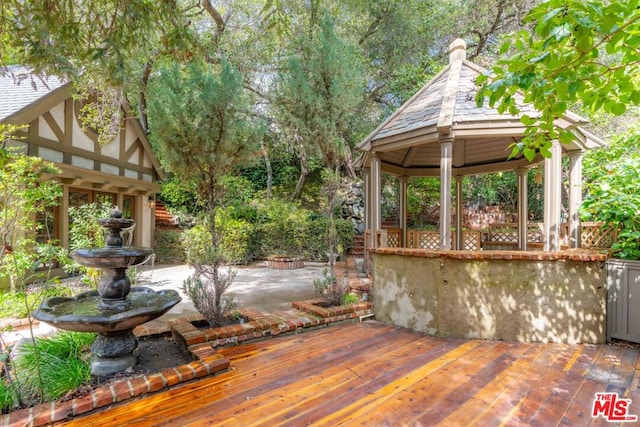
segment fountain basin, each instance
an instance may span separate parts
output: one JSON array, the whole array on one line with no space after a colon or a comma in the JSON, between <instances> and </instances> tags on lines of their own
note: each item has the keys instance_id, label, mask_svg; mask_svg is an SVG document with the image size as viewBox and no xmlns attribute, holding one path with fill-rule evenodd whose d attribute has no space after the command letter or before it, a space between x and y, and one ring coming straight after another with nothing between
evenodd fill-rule
<instances>
[{"instance_id":1,"label":"fountain basin","mask_svg":"<svg viewBox=\"0 0 640 427\"><path fill-rule=\"evenodd\" d=\"M45 300L37 311L33 312L33 317L50 324L60 329L82 332L95 332L102 334L131 330L137 326L161 316L182 300L180 296L176 290L162 290L158 291L145 287L132 287L130 292L126 299L128 305L126 310L114 310L99 308L102 299L96 290L82 293L74 297L55 297Z\"/></svg>"},{"instance_id":2,"label":"fountain basin","mask_svg":"<svg viewBox=\"0 0 640 427\"><path fill-rule=\"evenodd\" d=\"M154 253L153 249L144 247L108 247L106 248L76 249L70 253L75 261L84 266L95 268L123 268L140 264L147 260Z\"/></svg>"}]
</instances>

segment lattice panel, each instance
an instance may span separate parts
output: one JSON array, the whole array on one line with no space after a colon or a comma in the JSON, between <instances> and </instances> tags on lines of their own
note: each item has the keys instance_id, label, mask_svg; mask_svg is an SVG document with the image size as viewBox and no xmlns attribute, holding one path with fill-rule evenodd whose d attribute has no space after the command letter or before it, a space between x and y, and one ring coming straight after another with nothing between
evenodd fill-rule
<instances>
[{"instance_id":1,"label":"lattice panel","mask_svg":"<svg viewBox=\"0 0 640 427\"><path fill-rule=\"evenodd\" d=\"M490 241L495 242L517 242L518 238L517 235L517 227L504 225L498 226L490 226Z\"/></svg>"},{"instance_id":2,"label":"lattice panel","mask_svg":"<svg viewBox=\"0 0 640 427\"><path fill-rule=\"evenodd\" d=\"M583 224L581 228L581 246L585 248L610 248L617 238L617 228L613 227L602 228L602 224Z\"/></svg>"},{"instance_id":3,"label":"lattice panel","mask_svg":"<svg viewBox=\"0 0 640 427\"><path fill-rule=\"evenodd\" d=\"M544 239L543 236L543 232L541 224L530 224L528 227L527 234L528 242L535 243L543 243Z\"/></svg>"},{"instance_id":4,"label":"lattice panel","mask_svg":"<svg viewBox=\"0 0 640 427\"><path fill-rule=\"evenodd\" d=\"M432 250L439 250L440 246L440 239L439 232L422 232L418 234L418 248Z\"/></svg>"},{"instance_id":5,"label":"lattice panel","mask_svg":"<svg viewBox=\"0 0 640 427\"><path fill-rule=\"evenodd\" d=\"M473 250L473 251L481 249L481 232L474 232L466 231L463 232L464 244L464 250Z\"/></svg>"},{"instance_id":6,"label":"lattice panel","mask_svg":"<svg viewBox=\"0 0 640 427\"><path fill-rule=\"evenodd\" d=\"M392 232L388 232L387 237L387 247L400 247L400 233Z\"/></svg>"}]
</instances>

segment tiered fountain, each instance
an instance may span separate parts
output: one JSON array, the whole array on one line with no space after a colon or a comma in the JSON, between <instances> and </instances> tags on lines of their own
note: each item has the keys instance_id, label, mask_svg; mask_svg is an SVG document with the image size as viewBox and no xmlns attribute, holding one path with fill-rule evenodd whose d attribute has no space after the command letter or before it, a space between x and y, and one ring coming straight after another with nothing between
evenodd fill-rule
<instances>
[{"instance_id":1,"label":"tiered fountain","mask_svg":"<svg viewBox=\"0 0 640 427\"><path fill-rule=\"evenodd\" d=\"M136 221L122 218L122 212L115 208L111 212L110 218L99 220L102 226L110 231L105 248L77 249L70 254L80 264L88 267L104 269L104 273L96 291L88 291L71 298L55 297L45 300L34 314L35 318L65 330L84 332L95 332L99 335L92 346L91 375L108 375L123 371L137 364L137 340L132 332L135 327L158 317L165 313L182 299L176 290L162 290L157 292L147 287L132 287L126 272L129 267L143 263L153 254L153 249L147 248L123 247L121 231L134 225Z\"/></svg>"}]
</instances>

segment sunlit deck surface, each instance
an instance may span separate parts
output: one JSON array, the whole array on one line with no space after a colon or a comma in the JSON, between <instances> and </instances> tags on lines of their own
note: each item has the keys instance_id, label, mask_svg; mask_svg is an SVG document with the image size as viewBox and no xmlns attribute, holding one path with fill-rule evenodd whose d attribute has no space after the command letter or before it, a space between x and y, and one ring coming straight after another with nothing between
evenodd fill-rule
<instances>
[{"instance_id":1,"label":"sunlit deck surface","mask_svg":"<svg viewBox=\"0 0 640 427\"><path fill-rule=\"evenodd\" d=\"M290 336L280 337L220 350L232 363L230 371L88 415L64 424L70 426L185 426L189 425L244 426L308 425L423 426L441 425L462 426L565 425L569 426L608 425L603 418L592 419L591 412L595 392L613 392L630 399L629 413L640 415L640 366L638 349L622 346L600 345L576 345L441 339L373 321L360 324L348 324Z\"/></svg>"}]
</instances>

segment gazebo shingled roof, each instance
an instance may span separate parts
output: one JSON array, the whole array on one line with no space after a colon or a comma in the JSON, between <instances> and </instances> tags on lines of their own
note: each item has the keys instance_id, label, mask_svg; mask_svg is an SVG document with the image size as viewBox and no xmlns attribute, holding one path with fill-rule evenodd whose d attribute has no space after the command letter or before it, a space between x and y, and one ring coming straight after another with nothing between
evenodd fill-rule
<instances>
[{"instance_id":1,"label":"gazebo shingled roof","mask_svg":"<svg viewBox=\"0 0 640 427\"><path fill-rule=\"evenodd\" d=\"M515 97L520 109L519 116L501 114L486 103L480 107L476 103L476 78L487 71L466 59L466 43L458 38L450 46L450 63L410 99L380 125L356 147L363 152L359 162L365 171L368 202L366 220L367 228L376 230L380 228L380 174L385 173L400 177L402 185L401 198L401 227L406 237L406 205L406 183L409 176L439 176L441 181L440 231L441 249L451 249L451 183L455 177L458 199L457 208L461 210L461 176L512 170L519 171L519 209L520 235L519 249L526 249L526 169L536 164L545 161L545 250L559 250L561 166L561 156L568 153L571 158L571 178L570 224L572 240L579 242L579 217L577 211L581 201L581 158L585 150L604 146L605 142L582 127L588 121L569 111L555 124L570 131L576 136L570 144L553 143L551 160L538 155L531 163L521 155L508 160L511 144L523 138L526 128L519 118L525 114L533 118L540 116L532 105L525 103L523 94L516 92ZM463 225L459 222L455 230L460 231ZM459 221L462 215L459 210L457 217ZM462 239L460 232L455 239Z\"/></svg>"},{"instance_id":2,"label":"gazebo shingled roof","mask_svg":"<svg viewBox=\"0 0 640 427\"><path fill-rule=\"evenodd\" d=\"M477 76L488 71L465 59L465 42L459 39L451 44L450 63L410 99L359 144L357 148L364 151L363 165L367 166L370 162L369 153L374 150L380 154L383 169L386 173L411 176L438 176L441 156L439 142L443 134L454 138L453 175L465 175L504 170L514 170L530 162L521 157L507 161L509 144L522 138L525 128L520 119L521 114L535 117L539 115L532 105L524 103L522 94L515 95L521 110L519 116L498 113L497 109L489 106L487 102L478 108L475 98L477 89L475 83ZM557 124L572 131L576 136L574 142L563 147L564 151L582 150L603 146L604 142L580 126L588 121L573 113L568 112Z\"/></svg>"}]
</instances>

